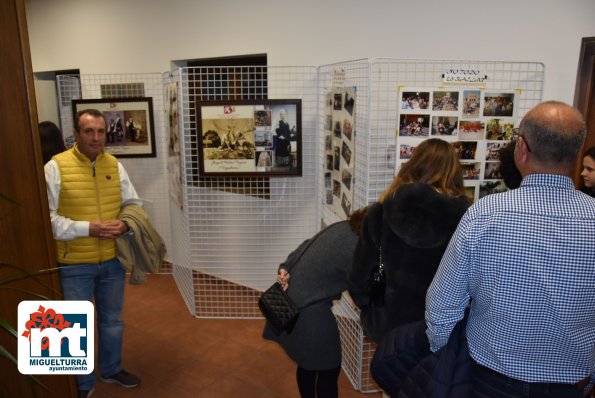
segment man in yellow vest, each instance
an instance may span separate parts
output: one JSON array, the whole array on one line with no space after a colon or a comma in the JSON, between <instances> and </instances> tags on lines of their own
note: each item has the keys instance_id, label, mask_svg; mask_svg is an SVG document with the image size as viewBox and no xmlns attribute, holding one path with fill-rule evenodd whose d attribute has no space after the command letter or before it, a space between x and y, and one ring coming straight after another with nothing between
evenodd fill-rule
<instances>
[{"instance_id":1,"label":"man in yellow vest","mask_svg":"<svg viewBox=\"0 0 595 398\"><path fill-rule=\"evenodd\" d=\"M128 226L117 218L122 206L129 204L142 204L124 168L114 156L103 151L106 141L106 120L100 111L89 109L77 112L74 122L75 145L71 149L54 156L45 166L45 173L53 234L57 244L60 273L64 300L94 300L97 313L99 370L101 380L108 383L115 383L128 388L136 387L140 382L138 377L125 371L121 365L123 322L120 318L123 305L125 280L125 271L117 257L115 239L129 230ZM96 384L95 375L77 375L79 397L90 397Z\"/></svg>"}]
</instances>

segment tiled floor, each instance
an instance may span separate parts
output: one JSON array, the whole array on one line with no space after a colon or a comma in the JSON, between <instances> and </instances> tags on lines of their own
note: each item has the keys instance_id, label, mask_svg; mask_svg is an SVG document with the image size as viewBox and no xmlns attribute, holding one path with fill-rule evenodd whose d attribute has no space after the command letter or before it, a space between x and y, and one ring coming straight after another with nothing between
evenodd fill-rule
<instances>
[{"instance_id":1,"label":"tiled floor","mask_svg":"<svg viewBox=\"0 0 595 398\"><path fill-rule=\"evenodd\" d=\"M123 358L124 368L140 377L143 382L137 388L127 389L111 384L97 383L94 398L138 397L157 398L208 398L240 397L245 398L286 398L299 397L295 377L296 366L276 343L261 339L264 320L239 320L195 319L188 311L170 274L150 275L146 285L127 285L124 313L125 328ZM363 394L355 390L342 372L339 382L339 396L343 398L381 398L381 393Z\"/></svg>"}]
</instances>

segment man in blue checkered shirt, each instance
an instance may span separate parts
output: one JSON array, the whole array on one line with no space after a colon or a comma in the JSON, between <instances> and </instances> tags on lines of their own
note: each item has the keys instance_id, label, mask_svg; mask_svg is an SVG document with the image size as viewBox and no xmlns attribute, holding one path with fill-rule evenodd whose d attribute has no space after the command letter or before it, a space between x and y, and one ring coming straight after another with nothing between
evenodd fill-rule
<instances>
[{"instance_id":1,"label":"man in blue checkered shirt","mask_svg":"<svg viewBox=\"0 0 595 398\"><path fill-rule=\"evenodd\" d=\"M452 238L427 294L426 311L427 333L433 352L445 345L454 326L463 317L466 306L470 305L467 332L469 352L474 361L472 374L473 388L477 397L581 397L595 379L595 200L575 189L571 178L578 155L586 134L585 122L577 110L561 102L549 101L540 104L526 113L521 122L513 160L524 178L519 188L503 193L489 195L475 203L465 214Z\"/></svg>"}]
</instances>

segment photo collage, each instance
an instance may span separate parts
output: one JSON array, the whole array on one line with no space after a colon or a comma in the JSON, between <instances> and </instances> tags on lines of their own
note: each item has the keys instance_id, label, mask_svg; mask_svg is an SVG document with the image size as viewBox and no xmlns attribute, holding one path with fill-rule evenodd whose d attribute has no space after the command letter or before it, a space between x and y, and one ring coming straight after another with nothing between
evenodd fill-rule
<instances>
[{"instance_id":1,"label":"photo collage","mask_svg":"<svg viewBox=\"0 0 595 398\"><path fill-rule=\"evenodd\" d=\"M413 88L401 87L399 91L397 140L398 146L398 156L397 167L409 159L419 143L428 138L439 138L452 143L459 154L468 195L475 200L491 193L502 192L506 189L499 172L498 150L503 147L512 139L515 117L515 92L511 90L491 90L475 88L456 89L436 88Z\"/></svg>"},{"instance_id":2,"label":"photo collage","mask_svg":"<svg viewBox=\"0 0 595 398\"><path fill-rule=\"evenodd\" d=\"M352 209L354 186L353 188L355 160L355 88L332 88L326 97L324 120L325 141L324 182L325 195L323 201L337 216L344 218L350 214Z\"/></svg>"}]
</instances>

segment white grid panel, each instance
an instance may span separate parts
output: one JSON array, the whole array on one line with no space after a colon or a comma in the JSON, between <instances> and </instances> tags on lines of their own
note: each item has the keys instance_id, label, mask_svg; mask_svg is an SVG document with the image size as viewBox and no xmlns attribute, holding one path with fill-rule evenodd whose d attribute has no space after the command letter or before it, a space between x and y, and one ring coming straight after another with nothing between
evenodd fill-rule
<instances>
[{"instance_id":1,"label":"white grid panel","mask_svg":"<svg viewBox=\"0 0 595 398\"><path fill-rule=\"evenodd\" d=\"M101 86L119 84L119 90L107 94L121 98L143 96L152 98L155 136L156 158L118 158L128 173L135 188L143 201L143 207L149 216L152 224L163 239L168 249L171 245L170 215L168 210L168 186L166 162L167 157L166 132L164 121L163 86L161 73L146 73L142 74L122 74L80 75L79 78L70 76L57 76L61 124L65 137L70 135L73 130L73 118L71 100L76 99L101 99ZM140 92L139 87L143 88Z\"/></svg>"},{"instance_id":2,"label":"white grid panel","mask_svg":"<svg viewBox=\"0 0 595 398\"><path fill-rule=\"evenodd\" d=\"M349 298L343 297L334 303L332 310L337 322L340 335L342 354L342 368L348 378L354 387L361 392L368 393L380 391L380 389L373 380L369 371L372 358L376 348L364 334L360 324L359 311L352 303Z\"/></svg>"},{"instance_id":3,"label":"white grid panel","mask_svg":"<svg viewBox=\"0 0 595 398\"><path fill-rule=\"evenodd\" d=\"M304 240L313 235L318 229L318 194L317 190L318 166L317 152L319 143L316 133L317 107L317 74L315 67L203 67L181 68L181 130L187 186L186 207L190 240L190 268L201 275L193 280L197 309L195 317L262 317L256 305L257 295L272 283L279 263ZM227 177L212 179L199 177L197 146L197 126L195 102L201 100L242 99L302 99L302 177L245 178Z\"/></svg>"},{"instance_id":4,"label":"white grid panel","mask_svg":"<svg viewBox=\"0 0 595 398\"><path fill-rule=\"evenodd\" d=\"M396 142L398 102L398 86L437 88L445 85L442 79L442 74L449 69L470 70L479 70L488 77L481 89L488 90L515 90L517 98L515 126L528 110L541 102L543 92L544 74L544 64L533 62L464 61L412 60L401 60L385 58L371 59L370 138L370 145L368 179L368 203L375 202L390 182L392 178L384 174L386 159L382 146L390 142ZM376 136L379 141L378 145L373 144Z\"/></svg>"},{"instance_id":5,"label":"white grid panel","mask_svg":"<svg viewBox=\"0 0 595 398\"><path fill-rule=\"evenodd\" d=\"M326 94L333 90L334 78L337 73L345 77L342 86L355 88L355 170L355 174L353 183L354 195L352 209L357 209L367 205L367 179L369 144L369 109L370 87L370 68L368 59L352 61L328 65L319 67L319 85L320 89L319 106L321 110L325 109ZM341 220L341 218L331 211L329 206L322 204L322 216L325 224L330 224ZM318 124L320 135L324 137L324 113L320 112ZM321 139L319 152L321 168L325 161L324 143ZM321 192L325 192L323 179L324 173L320 170L319 188ZM390 176L394 175L394 167L387 172ZM321 197L320 202L323 203L325 198Z\"/></svg>"},{"instance_id":6,"label":"white grid panel","mask_svg":"<svg viewBox=\"0 0 595 398\"><path fill-rule=\"evenodd\" d=\"M191 314L196 315L194 298L190 253L190 238L187 213L187 184L181 183L183 206L181 209L177 201L172 198L170 193L169 207L172 241L170 255L173 263L172 272L174 279L181 294ZM177 83L178 87L177 111L180 118L179 125L181 125L182 116L182 96L180 88L181 84L181 70L174 71L163 73L164 98L169 102L167 93L169 84ZM186 181L186 168L175 163L175 157L169 156L169 167L180 167L181 181ZM182 148L180 151L180 157L179 161L181 165L185 165L185 154ZM179 138L180 142L180 148L184 147L184 135L180 132ZM170 173L169 178L173 180L172 171L167 171ZM166 103L166 107L170 105Z\"/></svg>"},{"instance_id":7,"label":"white grid panel","mask_svg":"<svg viewBox=\"0 0 595 398\"><path fill-rule=\"evenodd\" d=\"M333 86L333 74L339 71L345 73L345 86L356 86L356 160L354 210L377 200L380 195L391 181L396 171L397 143L396 132L398 128L398 86L421 87L433 88L443 86L442 75L448 69L473 69L482 71L489 77L482 88L486 90L516 90L518 98L515 125L519 122L526 112L541 101L543 92L544 68L543 64L534 62L457 61L415 60L405 60L385 58L349 61L319 67L320 93L320 106L323 110L325 95ZM326 224L339 220L323 204L323 216ZM319 130L323 131L323 116L319 121ZM321 157L325 152L321 149Z\"/></svg>"},{"instance_id":8,"label":"white grid panel","mask_svg":"<svg viewBox=\"0 0 595 398\"><path fill-rule=\"evenodd\" d=\"M319 67L320 96L319 108L324 110L326 95L333 87L333 75L337 72L345 73L345 86L356 87L356 117L355 121L356 139L356 160L354 210L377 200L386 187L392 180L396 170L398 115L398 86L424 87L431 88L443 86L442 75L448 69L469 69L480 70L489 77L483 89L515 90L518 96L515 126L526 112L541 101L543 90L544 68L541 63L523 62L446 61L404 60L381 58L369 60L356 60ZM341 335L343 358L342 366L355 388L364 392L377 391L377 387L369 376L369 363L374 351L364 337L358 314L348 301L343 298L332 308L338 322ZM323 204L323 221L327 224L338 221L338 217ZM318 123L320 132L324 132L322 111ZM321 143L319 152L323 163L324 143ZM319 186L323 186L323 181L319 181Z\"/></svg>"}]
</instances>

